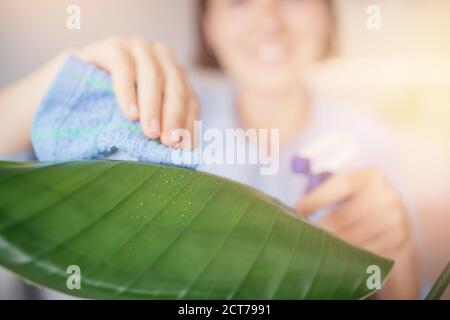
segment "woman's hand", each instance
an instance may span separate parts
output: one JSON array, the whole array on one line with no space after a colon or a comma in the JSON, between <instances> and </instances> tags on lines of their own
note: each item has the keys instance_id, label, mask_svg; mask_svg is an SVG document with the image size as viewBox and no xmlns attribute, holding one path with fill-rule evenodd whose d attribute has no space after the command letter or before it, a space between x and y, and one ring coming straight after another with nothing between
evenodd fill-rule
<instances>
[{"instance_id":1,"label":"woman's hand","mask_svg":"<svg viewBox=\"0 0 450 320\"><path fill-rule=\"evenodd\" d=\"M398 194L381 172L376 169L364 169L335 175L330 178L319 187L304 198L297 206L297 211L301 216L306 217L322 208L337 204L335 210L317 224L347 241L375 253L395 260L395 266L381 293L384 299L417 299L419 288L416 263L416 255L406 213Z\"/></svg>"},{"instance_id":2,"label":"woman's hand","mask_svg":"<svg viewBox=\"0 0 450 320\"><path fill-rule=\"evenodd\" d=\"M22 79L0 90L0 154L15 154L29 149L31 145L30 136L31 123L39 103L64 59L67 54L72 54L88 62L96 65L111 73L114 88L118 102L125 115L131 120L140 120L143 133L150 138L160 138L163 144L173 147L189 148L193 146L194 138L194 123L199 113L199 107L196 97L187 83L184 72L175 60L173 53L163 44L152 44L142 39L136 38L110 38L80 49L69 49L62 52L40 68ZM170 133L176 129L186 129L190 132L191 140L179 141L180 132Z\"/></svg>"},{"instance_id":3,"label":"woman's hand","mask_svg":"<svg viewBox=\"0 0 450 320\"><path fill-rule=\"evenodd\" d=\"M140 120L142 130L145 136L153 139L160 138L163 144L173 147L190 147L192 141L180 141L171 133L177 129L187 129L193 139L194 123L199 113L199 105L195 95L187 82L185 73L176 61L173 52L166 46L162 44L154 44L140 38L110 38L78 50L75 50L74 54L87 62L92 63L106 70L111 74L113 86L120 107L129 120Z\"/></svg>"},{"instance_id":4,"label":"woman's hand","mask_svg":"<svg viewBox=\"0 0 450 320\"><path fill-rule=\"evenodd\" d=\"M338 203L336 209L319 223L323 228L336 234L347 241L384 256L392 256L394 252L404 246L411 239L405 211L397 193L381 172L375 169L366 169L357 171L334 175L322 185L304 198L297 207L299 214L306 217L320 209Z\"/></svg>"}]
</instances>

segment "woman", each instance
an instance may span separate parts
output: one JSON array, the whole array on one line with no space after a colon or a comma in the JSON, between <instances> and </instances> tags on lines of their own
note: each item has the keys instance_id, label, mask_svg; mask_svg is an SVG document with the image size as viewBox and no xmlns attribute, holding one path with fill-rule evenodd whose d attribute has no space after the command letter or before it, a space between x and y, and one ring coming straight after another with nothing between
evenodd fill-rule
<instances>
[{"instance_id":1,"label":"woman","mask_svg":"<svg viewBox=\"0 0 450 320\"><path fill-rule=\"evenodd\" d=\"M319 225L350 242L396 261L395 269L381 292L383 298L415 298L419 292L415 258L415 250L406 211L398 193L386 175L391 176L386 141L390 139L375 120L363 115L339 110L308 95L305 80L310 68L330 53L333 41L334 17L331 2L326 0L204 0L199 2L202 42L205 46L202 61L219 67L232 79L233 89L199 94L202 110L199 115L199 103L173 53L163 44L150 43L142 39L111 38L80 49L67 51L110 72L118 102L125 115L131 120L140 120L143 133L149 138L159 138L167 146L175 146L179 142L170 140L173 129L184 128L193 132L193 121L200 117L208 127L229 128L280 129L280 148L281 156L280 173L274 176L261 177L248 167L208 167L203 169L249 184L275 196L298 211L299 215L306 217L319 210L334 205L332 214L319 221ZM310 194L302 195L304 181L290 172L289 163L293 151L316 136L331 130L343 131L355 138L364 157L353 169L335 174ZM20 152L30 147L30 124L38 103L61 62L65 52L31 75L3 90L0 95L0 154Z\"/></svg>"}]
</instances>

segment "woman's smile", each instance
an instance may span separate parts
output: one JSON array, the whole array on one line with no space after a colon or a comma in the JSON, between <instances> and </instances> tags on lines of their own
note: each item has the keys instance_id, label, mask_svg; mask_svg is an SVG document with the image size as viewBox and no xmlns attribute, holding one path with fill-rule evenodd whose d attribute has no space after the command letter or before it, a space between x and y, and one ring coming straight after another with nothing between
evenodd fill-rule
<instances>
[{"instance_id":1,"label":"woman's smile","mask_svg":"<svg viewBox=\"0 0 450 320\"><path fill-rule=\"evenodd\" d=\"M291 51L289 47L286 43L279 41L271 41L262 43L254 47L254 48L251 52L251 61L255 62L262 65L270 66L283 64L287 63L290 59L291 55Z\"/></svg>"}]
</instances>

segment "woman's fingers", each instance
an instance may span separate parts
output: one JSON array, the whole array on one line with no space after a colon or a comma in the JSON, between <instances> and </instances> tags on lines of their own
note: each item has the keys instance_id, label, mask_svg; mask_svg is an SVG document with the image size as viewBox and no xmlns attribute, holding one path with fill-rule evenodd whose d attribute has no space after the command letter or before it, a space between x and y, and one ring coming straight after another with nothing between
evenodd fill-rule
<instances>
[{"instance_id":1,"label":"woman's fingers","mask_svg":"<svg viewBox=\"0 0 450 320\"><path fill-rule=\"evenodd\" d=\"M350 227L342 228L342 226L329 220L325 219L318 224L326 230L338 235L345 240L354 244L375 252L379 254L386 254L389 250L401 247L407 237L406 228L404 228L403 223L400 218L402 212L394 211L390 208L384 208L390 213L387 215L383 214L383 211L376 210L374 208L366 215L355 224Z\"/></svg>"},{"instance_id":2,"label":"woman's fingers","mask_svg":"<svg viewBox=\"0 0 450 320\"><path fill-rule=\"evenodd\" d=\"M189 96L185 111L186 113L185 122L183 128L177 129L171 132L171 139L177 141L181 141L173 147L177 148L182 148L187 150L191 150L195 148L196 137L195 134L195 122L198 118L199 114L199 104L196 96L193 91L189 88Z\"/></svg>"},{"instance_id":3,"label":"woman's fingers","mask_svg":"<svg viewBox=\"0 0 450 320\"><path fill-rule=\"evenodd\" d=\"M114 54L114 57L111 62L111 75L113 87L120 107L128 119L133 120L138 120L139 114L136 92L136 73L133 59L124 51L119 51Z\"/></svg>"},{"instance_id":4,"label":"woman's fingers","mask_svg":"<svg viewBox=\"0 0 450 320\"><path fill-rule=\"evenodd\" d=\"M315 191L305 198L300 206L300 212L308 214L317 210L335 203L340 202L334 211L319 223L323 228L338 235L349 242L375 251L380 255L403 245L408 235L408 228L400 200L397 194L386 179L379 171L371 169L365 169L331 178Z\"/></svg>"},{"instance_id":5,"label":"woman's fingers","mask_svg":"<svg viewBox=\"0 0 450 320\"><path fill-rule=\"evenodd\" d=\"M182 145L183 149L194 149L196 140L195 133L195 122L199 117L200 109L198 100L194 92L189 88L189 94L188 111L185 124L185 129L189 132L189 136L183 140Z\"/></svg>"},{"instance_id":6,"label":"woman's fingers","mask_svg":"<svg viewBox=\"0 0 450 320\"><path fill-rule=\"evenodd\" d=\"M302 216L306 217L320 209L336 203L351 196L353 192L353 187L351 181L350 176L346 174L339 175L336 175L331 177L315 190L305 196L300 202L297 207L297 212Z\"/></svg>"},{"instance_id":7,"label":"woman's fingers","mask_svg":"<svg viewBox=\"0 0 450 320\"><path fill-rule=\"evenodd\" d=\"M156 139L160 137L161 133L161 125L164 83L164 77L159 64L149 44L140 40L133 40L132 46L132 50L136 65L139 114L139 118L143 132L148 138Z\"/></svg>"},{"instance_id":8,"label":"woman's fingers","mask_svg":"<svg viewBox=\"0 0 450 320\"><path fill-rule=\"evenodd\" d=\"M89 60L110 72L112 80L112 84L120 107L129 120L137 120L139 117L136 90L136 71L133 57L129 53L120 40L113 38L106 41L104 45L100 48L92 48Z\"/></svg>"},{"instance_id":9,"label":"woman's fingers","mask_svg":"<svg viewBox=\"0 0 450 320\"><path fill-rule=\"evenodd\" d=\"M297 206L297 210L300 215L307 216L322 208L347 200L350 198L362 193L369 187L374 185L380 187L384 190L387 190L389 185L383 175L376 169L369 168L356 171L343 173L332 176L314 191L304 197ZM393 194L391 192L387 192L388 196Z\"/></svg>"},{"instance_id":10,"label":"woman's fingers","mask_svg":"<svg viewBox=\"0 0 450 320\"><path fill-rule=\"evenodd\" d=\"M169 48L161 44L155 44L153 48L164 74L164 96L162 116L162 129L161 142L171 147L178 146L181 142L177 134L173 134L175 130L184 128L188 110L189 96L189 92L184 74L178 65L172 52Z\"/></svg>"},{"instance_id":11,"label":"woman's fingers","mask_svg":"<svg viewBox=\"0 0 450 320\"><path fill-rule=\"evenodd\" d=\"M379 201L378 200L378 196L374 196L377 192L378 188L375 186L370 186L359 192L358 197L353 197L340 205L330 214L321 221L320 224L325 227L332 226L340 232L344 232L360 224L367 219L373 211L377 211L385 209L385 204Z\"/></svg>"},{"instance_id":12,"label":"woman's fingers","mask_svg":"<svg viewBox=\"0 0 450 320\"><path fill-rule=\"evenodd\" d=\"M340 231L345 232L350 229L365 222L371 214L375 215L384 222L388 222L403 215L385 215L384 212L390 212L401 206L401 202L398 196L391 186L388 185L381 180L375 179L370 182L359 192L357 197L354 197L337 208L334 212L324 219L323 223L336 226Z\"/></svg>"}]
</instances>

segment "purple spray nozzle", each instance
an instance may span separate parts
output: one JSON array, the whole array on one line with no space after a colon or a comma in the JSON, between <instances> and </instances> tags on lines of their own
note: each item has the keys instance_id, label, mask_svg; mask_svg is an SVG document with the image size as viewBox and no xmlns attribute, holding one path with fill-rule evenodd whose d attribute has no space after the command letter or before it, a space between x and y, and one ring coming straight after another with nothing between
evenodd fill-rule
<instances>
[{"instance_id":1,"label":"purple spray nozzle","mask_svg":"<svg viewBox=\"0 0 450 320\"><path fill-rule=\"evenodd\" d=\"M296 155L292 160L292 168L293 172L306 175L308 176L308 179L306 191L308 193L314 190L330 177L332 176L332 173L330 172L313 173L311 169L311 162L308 158Z\"/></svg>"},{"instance_id":2,"label":"purple spray nozzle","mask_svg":"<svg viewBox=\"0 0 450 320\"><path fill-rule=\"evenodd\" d=\"M358 155L359 151L359 147L352 137L342 132L328 132L321 136L315 138L302 146L292 159L292 169L294 173L302 174L307 177L307 183L305 192L309 193L313 191L321 185L334 174L340 172L351 165ZM328 207L320 209L314 214L308 217L312 222L321 220L329 214L334 209L334 204Z\"/></svg>"},{"instance_id":3,"label":"purple spray nozzle","mask_svg":"<svg viewBox=\"0 0 450 320\"><path fill-rule=\"evenodd\" d=\"M292 170L296 173L305 174L309 174L311 173L311 169L310 160L306 158L298 156L294 156L292 160Z\"/></svg>"}]
</instances>

